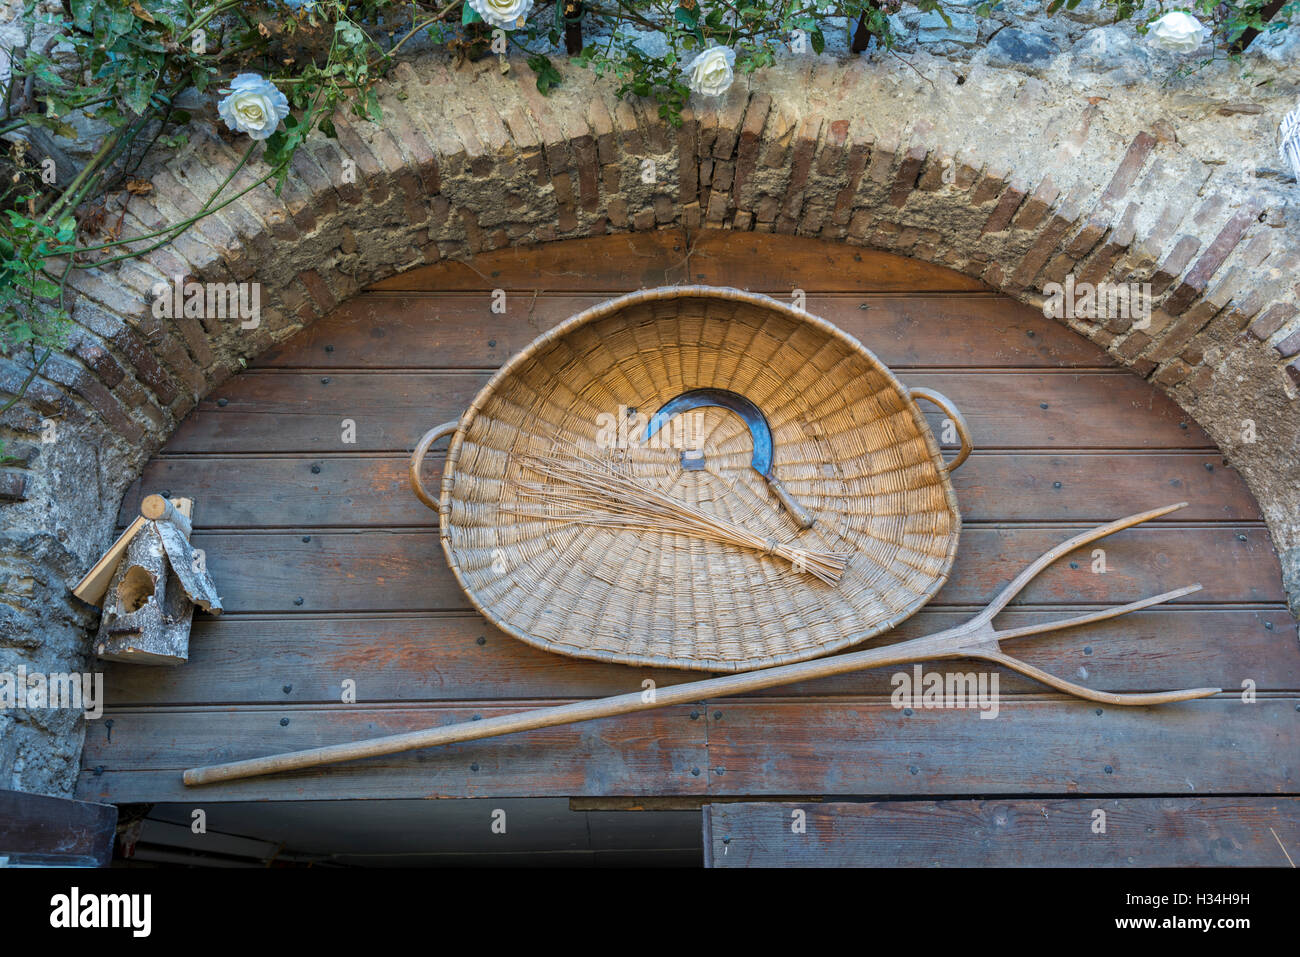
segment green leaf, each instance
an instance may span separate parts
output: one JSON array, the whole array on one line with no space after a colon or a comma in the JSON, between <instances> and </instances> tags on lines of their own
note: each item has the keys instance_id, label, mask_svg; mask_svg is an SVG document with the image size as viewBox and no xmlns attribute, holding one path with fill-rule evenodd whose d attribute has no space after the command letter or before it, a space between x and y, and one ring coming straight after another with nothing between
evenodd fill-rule
<instances>
[{"instance_id":1,"label":"green leaf","mask_svg":"<svg viewBox=\"0 0 1300 957\"><path fill-rule=\"evenodd\" d=\"M149 104L154 88L155 83L152 77L137 74L130 77L127 83L124 100L127 107L137 115L143 115Z\"/></svg>"},{"instance_id":2,"label":"green leaf","mask_svg":"<svg viewBox=\"0 0 1300 957\"><path fill-rule=\"evenodd\" d=\"M696 12L682 7L677 7L674 12L674 19L683 25L686 29L692 33L702 46L705 42L705 38L698 21L698 17Z\"/></svg>"},{"instance_id":3,"label":"green leaf","mask_svg":"<svg viewBox=\"0 0 1300 957\"><path fill-rule=\"evenodd\" d=\"M815 53L820 55L825 50L825 36L819 28L811 32L809 36L811 45Z\"/></svg>"},{"instance_id":4,"label":"green leaf","mask_svg":"<svg viewBox=\"0 0 1300 957\"><path fill-rule=\"evenodd\" d=\"M74 24L78 29L87 31L92 30L94 10L103 0L72 0L70 5Z\"/></svg>"},{"instance_id":5,"label":"green leaf","mask_svg":"<svg viewBox=\"0 0 1300 957\"><path fill-rule=\"evenodd\" d=\"M536 86L539 92L545 95L562 82L562 76L555 68L548 57L543 54L536 54L529 57L527 62L537 75Z\"/></svg>"},{"instance_id":6,"label":"green leaf","mask_svg":"<svg viewBox=\"0 0 1300 957\"><path fill-rule=\"evenodd\" d=\"M464 2L462 10L462 17L461 21L462 25L467 25L478 22L484 22L479 15L468 2Z\"/></svg>"},{"instance_id":7,"label":"green leaf","mask_svg":"<svg viewBox=\"0 0 1300 957\"><path fill-rule=\"evenodd\" d=\"M335 30L342 42L351 47L362 47L366 41L366 35L361 29L351 22L341 20L336 23Z\"/></svg>"}]
</instances>

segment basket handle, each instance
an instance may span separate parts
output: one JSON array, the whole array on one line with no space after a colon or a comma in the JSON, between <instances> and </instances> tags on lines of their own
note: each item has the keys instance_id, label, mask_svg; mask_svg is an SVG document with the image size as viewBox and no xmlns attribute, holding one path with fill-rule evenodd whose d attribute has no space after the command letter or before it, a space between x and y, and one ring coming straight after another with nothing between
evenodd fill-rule
<instances>
[{"instance_id":1,"label":"basket handle","mask_svg":"<svg viewBox=\"0 0 1300 957\"><path fill-rule=\"evenodd\" d=\"M961 447L955 458L946 464L942 469L949 474L956 470L968 457L973 449L973 444L968 425L963 415L947 397L937 391L920 387L910 389L909 394L912 399L925 399L940 408L955 425L961 443Z\"/></svg>"},{"instance_id":2,"label":"basket handle","mask_svg":"<svg viewBox=\"0 0 1300 957\"><path fill-rule=\"evenodd\" d=\"M458 426L458 419L438 425L427 431L417 444L411 456L409 475L412 491L421 502L434 511L439 511L439 500L430 495L423 484L420 475L424 457L434 442L441 438L454 432Z\"/></svg>"}]
</instances>

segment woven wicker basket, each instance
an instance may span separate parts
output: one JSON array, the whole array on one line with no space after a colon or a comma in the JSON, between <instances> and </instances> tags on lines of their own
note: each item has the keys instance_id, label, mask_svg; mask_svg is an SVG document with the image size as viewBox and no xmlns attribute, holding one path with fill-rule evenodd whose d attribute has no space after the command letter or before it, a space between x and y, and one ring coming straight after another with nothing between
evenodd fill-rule
<instances>
[{"instance_id":1,"label":"woven wicker basket","mask_svg":"<svg viewBox=\"0 0 1300 957\"><path fill-rule=\"evenodd\" d=\"M431 430L416 449L411 468L416 495L440 512L442 542L451 568L474 605L499 628L529 644L568 655L629 664L716 671L740 671L806 659L847 647L887 630L916 611L946 582L957 546L961 519L947 473L970 453L969 437L962 416L938 393L907 389L859 342L828 323L770 298L726 288L689 286L644 290L588 309L543 335L494 374L459 421ZM774 556L678 534L566 524L522 515L520 485L538 481L527 460L562 447L617 456L646 482L753 531L814 550L854 553L838 585L819 582ZM749 397L767 417L774 443L773 472L817 520L801 530L750 463L753 446L748 428L734 413L715 408L699 409L689 431L705 454L704 470L684 470L678 449L636 447L603 452L622 410L636 409L642 423L669 399L694 388L722 388ZM962 450L946 465L915 397L938 403L962 434ZM437 503L420 484L420 460L436 438L454 430Z\"/></svg>"}]
</instances>

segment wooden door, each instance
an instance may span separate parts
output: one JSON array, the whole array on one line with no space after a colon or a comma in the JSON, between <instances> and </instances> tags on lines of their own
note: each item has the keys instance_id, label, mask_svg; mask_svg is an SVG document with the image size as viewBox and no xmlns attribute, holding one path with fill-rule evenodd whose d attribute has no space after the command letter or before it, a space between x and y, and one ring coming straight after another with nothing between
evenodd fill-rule
<instances>
[{"instance_id":1,"label":"wooden door","mask_svg":"<svg viewBox=\"0 0 1300 957\"><path fill-rule=\"evenodd\" d=\"M718 797L1005 795L1062 799L1082 795L1277 795L1295 793L1300 660L1270 538L1247 488L1205 435L1174 403L1063 326L949 271L862 249L776 235L666 232L573 241L421 269L384 281L265 356L202 402L149 464L121 506L125 524L149 491L195 498L195 532L228 613L196 620L189 663L174 670L110 665L106 686L112 727L91 725L85 749L81 796L102 801L194 801L179 777L185 767L402 731L552 702L627 692L649 676L662 685L700 677L574 660L538 651L498 633L473 612L445 566L433 516L406 486L407 451L429 426L458 416L497 366L553 324L599 301L638 287L683 282L738 286L787 298L801 291L808 309L853 333L912 386L933 386L952 398L968 417L978 451L953 477L965 527L952 577L927 608L892 633L902 639L968 618L1031 558L1079 528L1173 501L1188 500L1188 509L1105 542L1104 573L1091 553L1076 554L1044 574L1000 620L1017 625L1201 582L1202 593L1126 619L1022 642L1015 653L1052 672L1113 692L1221 685L1223 696L1154 709L1109 708L1065 698L1009 673L1000 673L1000 717L986 721L975 711L896 709L890 672L870 672L762 694L204 789L201 800L534 796L603 800L626 795L703 802ZM978 666L959 662L927 668L968 672ZM340 700L347 681L355 682L356 705ZM1240 700L1244 681L1253 682L1255 703Z\"/></svg>"}]
</instances>

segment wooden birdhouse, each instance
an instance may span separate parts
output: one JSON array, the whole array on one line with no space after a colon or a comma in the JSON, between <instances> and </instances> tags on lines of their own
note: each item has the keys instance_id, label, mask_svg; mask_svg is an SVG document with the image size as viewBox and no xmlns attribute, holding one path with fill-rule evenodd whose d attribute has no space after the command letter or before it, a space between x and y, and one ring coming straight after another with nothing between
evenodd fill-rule
<instances>
[{"instance_id":1,"label":"wooden birdhouse","mask_svg":"<svg viewBox=\"0 0 1300 957\"><path fill-rule=\"evenodd\" d=\"M141 513L74 589L75 595L104 609L94 649L98 658L139 664L174 665L186 662L194 606L218 615L222 608L216 589L200 557L190 546L192 499L167 500L162 495L149 495L142 502Z\"/></svg>"}]
</instances>

